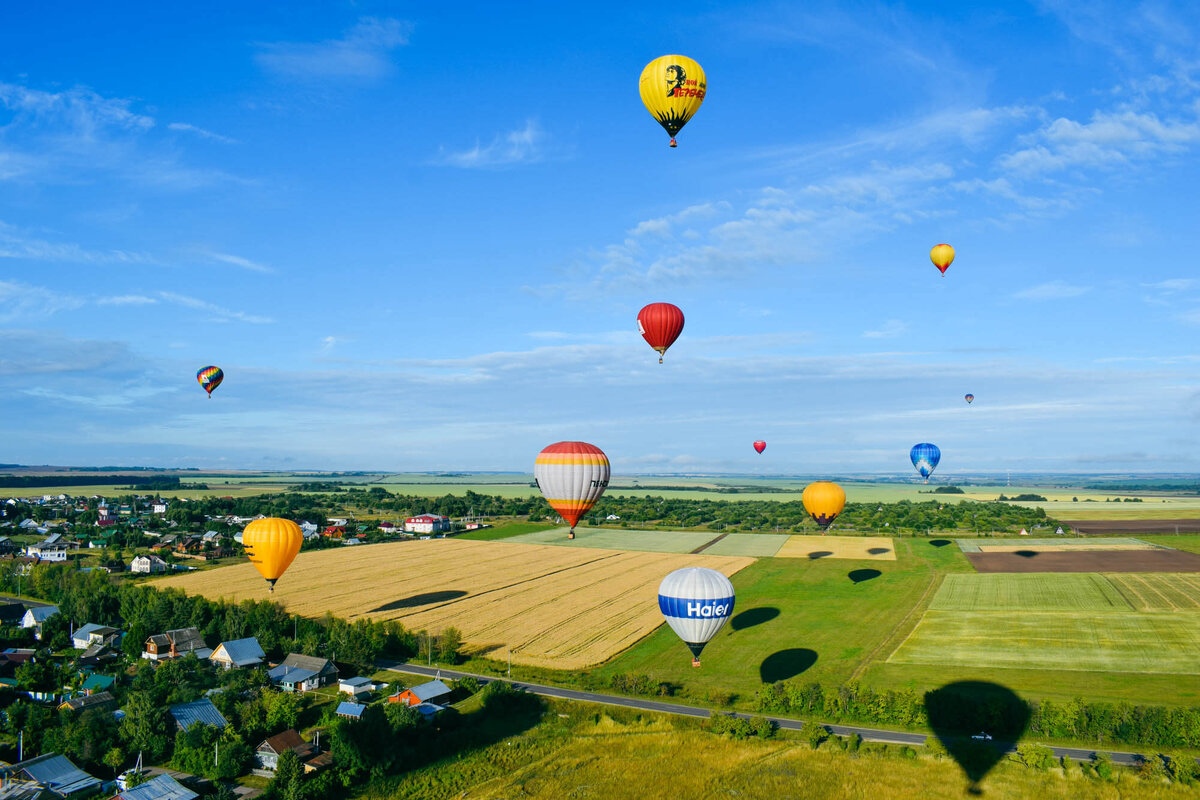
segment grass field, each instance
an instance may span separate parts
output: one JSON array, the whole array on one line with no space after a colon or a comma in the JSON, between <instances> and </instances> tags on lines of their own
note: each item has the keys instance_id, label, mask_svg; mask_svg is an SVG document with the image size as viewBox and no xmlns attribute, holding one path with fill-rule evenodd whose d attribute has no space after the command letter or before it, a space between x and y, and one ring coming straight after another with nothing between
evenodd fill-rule
<instances>
[{"instance_id":1,"label":"grass field","mask_svg":"<svg viewBox=\"0 0 1200 800\"><path fill-rule=\"evenodd\" d=\"M580 526L576 528L576 539L568 539L569 527L558 527L529 533L514 537L507 541L528 544L550 545L580 548L616 549L634 551L675 553L684 554L703 547L720 535L714 532L660 531L596 528Z\"/></svg>"},{"instance_id":2,"label":"grass field","mask_svg":"<svg viewBox=\"0 0 1200 800\"><path fill-rule=\"evenodd\" d=\"M1095 574L1043 574L952 574L946 576L929 609L935 611L997 611L1004 612L1045 611L1062 612L1085 611L1133 611L1133 607L1107 577Z\"/></svg>"},{"instance_id":3,"label":"grass field","mask_svg":"<svg viewBox=\"0 0 1200 800\"><path fill-rule=\"evenodd\" d=\"M438 632L452 625L461 631L467 648L492 652L504 658L511 646L513 662L560 669L576 669L606 661L662 625L655 596L663 575L682 566L707 566L731 575L754 562L744 558L580 549L499 542L426 540L301 553L277 585L272 598L296 613L317 618L327 612L343 618L396 619L412 630ZM162 579L153 585L233 600L267 598L266 585L251 564L245 564Z\"/></svg>"},{"instance_id":4,"label":"grass field","mask_svg":"<svg viewBox=\"0 0 1200 800\"><path fill-rule=\"evenodd\" d=\"M889 537L857 537L806 535L792 535L778 551L775 556L782 558L879 560L895 560L894 539Z\"/></svg>"},{"instance_id":5,"label":"grass field","mask_svg":"<svg viewBox=\"0 0 1200 800\"><path fill-rule=\"evenodd\" d=\"M709 555L731 555L757 557L768 557L775 556L783 545L791 538L787 535L767 534L746 534L734 533L725 536L715 543L706 548L702 552Z\"/></svg>"}]
</instances>

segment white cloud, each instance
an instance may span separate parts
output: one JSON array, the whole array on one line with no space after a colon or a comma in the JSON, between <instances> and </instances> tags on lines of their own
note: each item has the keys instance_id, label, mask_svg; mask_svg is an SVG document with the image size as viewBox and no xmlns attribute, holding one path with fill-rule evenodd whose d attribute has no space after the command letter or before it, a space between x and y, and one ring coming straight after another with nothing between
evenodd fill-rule
<instances>
[{"instance_id":1,"label":"white cloud","mask_svg":"<svg viewBox=\"0 0 1200 800\"><path fill-rule=\"evenodd\" d=\"M100 305L144 305L155 304L159 301L150 297L139 295L122 295L118 296L103 297L96 300L96 303Z\"/></svg>"},{"instance_id":2,"label":"white cloud","mask_svg":"<svg viewBox=\"0 0 1200 800\"><path fill-rule=\"evenodd\" d=\"M52 242L30 236L14 226L0 222L0 258L6 258L35 261L48 261L105 264L109 263L150 264L156 263L155 258L143 253L120 250L88 250L75 243Z\"/></svg>"},{"instance_id":3,"label":"white cloud","mask_svg":"<svg viewBox=\"0 0 1200 800\"><path fill-rule=\"evenodd\" d=\"M1013 294L1013 298L1017 299L1038 301L1070 298L1077 297L1090 291L1092 287L1076 286L1068 284L1061 280L1056 280L1025 289Z\"/></svg>"},{"instance_id":4,"label":"white cloud","mask_svg":"<svg viewBox=\"0 0 1200 800\"><path fill-rule=\"evenodd\" d=\"M1037 144L1000 157L997 163L1001 168L1022 176L1030 176L1077 167L1114 167L1164 154L1182 153L1200 141L1200 124L1194 121L1162 121L1153 113L1126 110L1114 112L1094 112L1090 122L1082 123L1063 118L1056 119L1031 137Z\"/></svg>"},{"instance_id":5,"label":"white cloud","mask_svg":"<svg viewBox=\"0 0 1200 800\"><path fill-rule=\"evenodd\" d=\"M167 126L168 130L192 133L200 137L229 144L236 143L235 139L186 123L171 122Z\"/></svg>"},{"instance_id":6,"label":"white cloud","mask_svg":"<svg viewBox=\"0 0 1200 800\"><path fill-rule=\"evenodd\" d=\"M1160 290L1166 293L1175 293L1187 291L1193 289L1200 288L1200 279L1186 278L1175 278L1153 283L1144 283L1140 285L1144 288Z\"/></svg>"},{"instance_id":7,"label":"white cloud","mask_svg":"<svg viewBox=\"0 0 1200 800\"><path fill-rule=\"evenodd\" d=\"M273 274L277 271L269 266L235 255L217 252L209 251L204 254L211 260L239 267L251 271L268 274Z\"/></svg>"},{"instance_id":8,"label":"white cloud","mask_svg":"<svg viewBox=\"0 0 1200 800\"><path fill-rule=\"evenodd\" d=\"M533 119L527 121L524 127L495 137L486 147L477 141L474 147L464 151L450 152L441 147L435 163L462 168L492 168L539 161L544 155L545 134Z\"/></svg>"},{"instance_id":9,"label":"white cloud","mask_svg":"<svg viewBox=\"0 0 1200 800\"><path fill-rule=\"evenodd\" d=\"M391 52L408 44L412 29L411 23L395 19L364 17L344 33L341 38L319 42L285 42L261 43L256 58L259 64L269 71L291 78L379 78L392 70Z\"/></svg>"},{"instance_id":10,"label":"white cloud","mask_svg":"<svg viewBox=\"0 0 1200 800\"><path fill-rule=\"evenodd\" d=\"M0 281L0 321L8 321L25 318L39 318L63 311L73 310L81 307L84 303L80 298L41 287L26 284L14 281Z\"/></svg>"},{"instance_id":11,"label":"white cloud","mask_svg":"<svg viewBox=\"0 0 1200 800\"><path fill-rule=\"evenodd\" d=\"M885 321L878 329L863 332L862 336L865 338L894 338L900 336L908 330L908 324L900 320L892 320Z\"/></svg>"},{"instance_id":12,"label":"white cloud","mask_svg":"<svg viewBox=\"0 0 1200 800\"><path fill-rule=\"evenodd\" d=\"M226 309L196 298L172 292L163 291L158 293L163 300L186 307L202 311L209 315L210 321L219 321L223 322L233 320L256 324L266 324L275 322L272 318L248 314L243 312Z\"/></svg>"}]
</instances>

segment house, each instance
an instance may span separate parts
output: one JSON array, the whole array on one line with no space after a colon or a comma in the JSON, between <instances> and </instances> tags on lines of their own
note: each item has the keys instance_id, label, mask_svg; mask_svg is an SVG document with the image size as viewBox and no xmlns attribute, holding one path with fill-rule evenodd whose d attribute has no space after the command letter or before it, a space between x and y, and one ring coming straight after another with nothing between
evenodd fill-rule
<instances>
[{"instance_id":1,"label":"house","mask_svg":"<svg viewBox=\"0 0 1200 800\"><path fill-rule=\"evenodd\" d=\"M448 531L452 528L448 517L430 514L423 514L406 519L404 525L404 531L411 533L433 533L443 531Z\"/></svg>"},{"instance_id":2,"label":"house","mask_svg":"<svg viewBox=\"0 0 1200 800\"><path fill-rule=\"evenodd\" d=\"M470 522L465 525L466 530L478 530L483 529L490 528L493 526L488 523Z\"/></svg>"},{"instance_id":3,"label":"house","mask_svg":"<svg viewBox=\"0 0 1200 800\"><path fill-rule=\"evenodd\" d=\"M112 688L115 683L115 678L111 676L95 674L88 677L82 685L82 690L89 695L98 692L106 691Z\"/></svg>"},{"instance_id":4,"label":"house","mask_svg":"<svg viewBox=\"0 0 1200 800\"><path fill-rule=\"evenodd\" d=\"M33 659L35 652L32 648L8 648L0 653L0 675L4 678L10 678L14 676L17 667Z\"/></svg>"},{"instance_id":5,"label":"house","mask_svg":"<svg viewBox=\"0 0 1200 800\"><path fill-rule=\"evenodd\" d=\"M340 702L335 711L336 716L351 719L359 719L368 706L351 702Z\"/></svg>"},{"instance_id":6,"label":"house","mask_svg":"<svg viewBox=\"0 0 1200 800\"><path fill-rule=\"evenodd\" d=\"M105 711L115 711L118 705L115 697L109 691L102 691L70 699L57 706L60 711L65 710L78 713L86 710L97 709Z\"/></svg>"},{"instance_id":7,"label":"house","mask_svg":"<svg viewBox=\"0 0 1200 800\"><path fill-rule=\"evenodd\" d=\"M61 543L53 543L49 544L42 542L26 547L26 555L36 558L42 561L53 562L63 562L67 560L68 554L68 545Z\"/></svg>"},{"instance_id":8,"label":"house","mask_svg":"<svg viewBox=\"0 0 1200 800\"><path fill-rule=\"evenodd\" d=\"M302 521L299 525L302 534L305 539L310 539L315 537L318 535L319 527L314 523L306 521Z\"/></svg>"},{"instance_id":9,"label":"house","mask_svg":"<svg viewBox=\"0 0 1200 800\"><path fill-rule=\"evenodd\" d=\"M63 797L89 794L101 785L101 781L79 769L67 757L51 753L47 753L40 756L22 761L12 765L0 767L0 782L7 786L10 780L27 781L41 785L56 795Z\"/></svg>"},{"instance_id":10,"label":"house","mask_svg":"<svg viewBox=\"0 0 1200 800\"><path fill-rule=\"evenodd\" d=\"M22 618L21 623L21 628L36 628L36 636L40 639L44 622L59 611L58 607L53 605L32 607L27 610Z\"/></svg>"},{"instance_id":11,"label":"house","mask_svg":"<svg viewBox=\"0 0 1200 800\"><path fill-rule=\"evenodd\" d=\"M8 537L6 536L0 538L0 555L9 554L16 552L20 549L19 546Z\"/></svg>"},{"instance_id":12,"label":"house","mask_svg":"<svg viewBox=\"0 0 1200 800\"><path fill-rule=\"evenodd\" d=\"M106 645L112 644L122 634L119 629L94 623L88 623L76 630L72 636L72 644L75 649L86 650L93 645L97 644Z\"/></svg>"},{"instance_id":13,"label":"house","mask_svg":"<svg viewBox=\"0 0 1200 800\"><path fill-rule=\"evenodd\" d=\"M217 531L209 530L204 533L201 540L206 543L217 544L221 538L221 534Z\"/></svg>"},{"instance_id":14,"label":"house","mask_svg":"<svg viewBox=\"0 0 1200 800\"><path fill-rule=\"evenodd\" d=\"M169 774L162 773L135 787L125 790L114 796L113 800L195 800L200 797L197 793L185 787Z\"/></svg>"},{"instance_id":15,"label":"house","mask_svg":"<svg viewBox=\"0 0 1200 800\"><path fill-rule=\"evenodd\" d=\"M204 659L209 658L213 651L205 645L203 637L195 627L172 630L147 638L141 658L156 660L180 657L192 652L197 658Z\"/></svg>"},{"instance_id":16,"label":"house","mask_svg":"<svg viewBox=\"0 0 1200 800\"><path fill-rule=\"evenodd\" d=\"M333 526L342 527L346 527L349 521L348 518L328 518L328 523Z\"/></svg>"},{"instance_id":17,"label":"house","mask_svg":"<svg viewBox=\"0 0 1200 800\"><path fill-rule=\"evenodd\" d=\"M427 683L399 691L388 698L388 702L397 703L403 703L411 707L416 707L424 703L431 703L436 699L448 696L452 691L440 680L435 680Z\"/></svg>"},{"instance_id":18,"label":"house","mask_svg":"<svg viewBox=\"0 0 1200 800\"><path fill-rule=\"evenodd\" d=\"M161 501L157 501L151 504L151 512L154 514L165 514L169 508L168 503Z\"/></svg>"},{"instance_id":19,"label":"house","mask_svg":"<svg viewBox=\"0 0 1200 800\"><path fill-rule=\"evenodd\" d=\"M346 678L339 681L338 688L339 692L348 694L353 697L357 697L361 694L370 693L374 688L374 682L369 678L361 676L360 677Z\"/></svg>"},{"instance_id":20,"label":"house","mask_svg":"<svg viewBox=\"0 0 1200 800\"><path fill-rule=\"evenodd\" d=\"M279 757L284 753L290 751L295 753L303 764L320 753L316 744L306 741L293 729L288 729L265 740L256 747L256 760L260 769L273 772L277 769Z\"/></svg>"},{"instance_id":21,"label":"house","mask_svg":"<svg viewBox=\"0 0 1200 800\"><path fill-rule=\"evenodd\" d=\"M341 539L345 533L345 526L329 526L322 532L322 536L329 538Z\"/></svg>"},{"instance_id":22,"label":"house","mask_svg":"<svg viewBox=\"0 0 1200 800\"><path fill-rule=\"evenodd\" d=\"M157 555L140 555L131 560L130 571L136 573L152 574L166 572L168 567L165 561Z\"/></svg>"},{"instance_id":23,"label":"house","mask_svg":"<svg viewBox=\"0 0 1200 800\"><path fill-rule=\"evenodd\" d=\"M0 625L19 626L26 611L25 607L22 603L16 602L0 603Z\"/></svg>"},{"instance_id":24,"label":"house","mask_svg":"<svg viewBox=\"0 0 1200 800\"><path fill-rule=\"evenodd\" d=\"M226 669L258 666L264 663L265 655L256 638L250 637L221 643L211 656L210 660L220 664Z\"/></svg>"},{"instance_id":25,"label":"house","mask_svg":"<svg viewBox=\"0 0 1200 800\"><path fill-rule=\"evenodd\" d=\"M268 676L272 682L287 692L305 692L333 682L337 678L338 670L332 662L326 659L296 654L289 654L282 663L268 671Z\"/></svg>"},{"instance_id":26,"label":"house","mask_svg":"<svg viewBox=\"0 0 1200 800\"><path fill-rule=\"evenodd\" d=\"M195 724L204 724L219 728L227 727L228 723L209 698L168 707L168 712L175 722L177 730L186 730Z\"/></svg>"},{"instance_id":27,"label":"house","mask_svg":"<svg viewBox=\"0 0 1200 800\"><path fill-rule=\"evenodd\" d=\"M378 527L380 531L386 534L393 534L397 532L397 526L393 523L384 521L380 523Z\"/></svg>"}]
</instances>

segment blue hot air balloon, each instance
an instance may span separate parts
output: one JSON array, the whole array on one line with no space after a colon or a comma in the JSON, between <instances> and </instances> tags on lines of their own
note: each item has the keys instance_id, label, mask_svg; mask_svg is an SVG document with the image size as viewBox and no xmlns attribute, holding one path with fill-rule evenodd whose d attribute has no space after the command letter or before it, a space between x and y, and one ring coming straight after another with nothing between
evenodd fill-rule
<instances>
[{"instance_id":1,"label":"blue hot air balloon","mask_svg":"<svg viewBox=\"0 0 1200 800\"><path fill-rule=\"evenodd\" d=\"M718 571L706 568L688 567L673 571L665 577L660 586L658 599L660 610L669 626L680 637L693 653L693 666L700 666L699 656L704 647L724 625L732 614L735 600L734 588L728 578Z\"/></svg>"},{"instance_id":2,"label":"blue hot air balloon","mask_svg":"<svg viewBox=\"0 0 1200 800\"><path fill-rule=\"evenodd\" d=\"M913 465L924 479L926 483L940 461L940 450L936 445L929 443L920 443L911 447L910 458Z\"/></svg>"}]
</instances>

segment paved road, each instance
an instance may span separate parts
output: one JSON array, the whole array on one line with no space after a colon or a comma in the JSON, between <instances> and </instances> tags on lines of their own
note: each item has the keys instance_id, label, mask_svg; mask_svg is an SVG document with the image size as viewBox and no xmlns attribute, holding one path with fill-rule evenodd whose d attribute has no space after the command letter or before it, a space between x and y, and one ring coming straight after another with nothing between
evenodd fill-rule
<instances>
[{"instance_id":1,"label":"paved road","mask_svg":"<svg viewBox=\"0 0 1200 800\"><path fill-rule=\"evenodd\" d=\"M712 713L709 709L678 704L568 689L403 662L378 662L378 668L429 677L441 677L455 679L469 676L477 679L482 684L494 680L504 680L521 689L542 696L610 705L707 719ZM845 737L856 733L866 741L924 747L927 735L882 729L827 724L822 726L829 732ZM1056 757L1064 756L1076 760L1088 761L1098 752L1105 752L1115 763L1130 766L1140 762L1141 757L1136 753L1060 747L1050 747ZM801 730L805 722L788 718L765 716L781 728L792 730ZM996 742L995 746L1004 754L1016 751L1016 744ZM735 715L748 718L746 714Z\"/></svg>"}]
</instances>

